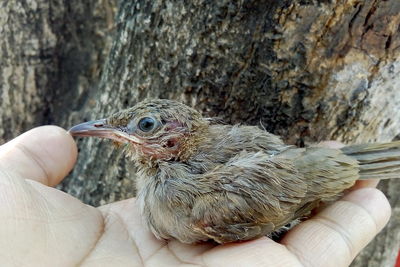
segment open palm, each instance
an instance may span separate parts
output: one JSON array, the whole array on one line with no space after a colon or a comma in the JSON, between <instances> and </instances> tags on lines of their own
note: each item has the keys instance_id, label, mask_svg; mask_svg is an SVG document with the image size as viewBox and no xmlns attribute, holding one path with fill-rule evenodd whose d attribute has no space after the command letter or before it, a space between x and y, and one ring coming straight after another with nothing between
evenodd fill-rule
<instances>
[{"instance_id":1,"label":"open palm","mask_svg":"<svg viewBox=\"0 0 400 267\"><path fill-rule=\"evenodd\" d=\"M355 256L384 226L390 216L390 207L384 195L368 183L361 184L339 201L324 209L315 216L291 230L279 244L265 237L252 241L217 246L213 244L186 245L175 241L161 241L156 239L143 224L134 199L127 200L96 208L84 204L75 198L52 187L58 184L72 168L76 159L77 151L74 141L63 129L51 125L34 129L3 145L0 149L0 266L176 266L180 265L221 266L347 266Z\"/></svg>"}]
</instances>

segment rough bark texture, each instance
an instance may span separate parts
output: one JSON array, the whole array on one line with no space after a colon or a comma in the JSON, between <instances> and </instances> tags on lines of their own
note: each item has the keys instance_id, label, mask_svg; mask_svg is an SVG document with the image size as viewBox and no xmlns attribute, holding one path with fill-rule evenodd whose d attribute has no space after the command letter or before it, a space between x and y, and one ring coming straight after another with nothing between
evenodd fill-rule
<instances>
[{"instance_id":1,"label":"rough bark texture","mask_svg":"<svg viewBox=\"0 0 400 267\"><path fill-rule=\"evenodd\" d=\"M99 118L116 111L130 106L147 97L157 97L178 99L202 111L209 116L217 116L231 123L263 124L266 129L281 136L289 143L301 145L322 140L334 139L349 143L390 140L400 133L400 44L400 4L399 0L253 1L177 1L121 0L115 23L115 36L111 35L117 2L112 0L96 1L39 1L10 0L0 3L0 91L2 96L0 102L0 136L4 141L37 124L54 123L67 127L84 120ZM79 163L61 188L90 204L98 205L134 196L134 171L129 171L130 164L119 150L106 141L87 139L80 142ZM380 186L389 198L393 207L393 215L388 227L363 252L354 262L352 266L393 266L400 241L400 185L399 181L383 181ZM105 62L105 57L112 39L112 48ZM100 84L97 80L104 63Z\"/></svg>"},{"instance_id":2,"label":"rough bark texture","mask_svg":"<svg viewBox=\"0 0 400 267\"><path fill-rule=\"evenodd\" d=\"M91 91L95 91L101 69L111 44L111 31L114 25L114 15L116 8L116 1L106 0L100 1L96 0L80 1L55 0L47 1L5 0L0 2L0 113L0 142L3 142L32 127L45 124L58 124L68 128L73 116L82 109ZM80 113L77 117L82 118Z\"/></svg>"}]
</instances>

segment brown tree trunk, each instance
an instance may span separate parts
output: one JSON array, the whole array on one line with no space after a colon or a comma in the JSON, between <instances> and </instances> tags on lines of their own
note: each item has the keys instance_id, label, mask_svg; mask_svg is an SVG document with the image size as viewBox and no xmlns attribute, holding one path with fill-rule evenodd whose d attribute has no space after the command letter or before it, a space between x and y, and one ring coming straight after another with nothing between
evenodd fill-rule
<instances>
[{"instance_id":1,"label":"brown tree trunk","mask_svg":"<svg viewBox=\"0 0 400 267\"><path fill-rule=\"evenodd\" d=\"M99 79L99 75L111 43L111 31L114 26L115 1L109 0L68 1L58 0L45 1L8 0L0 2L0 95L0 142L7 140L28 129L38 125L55 123L68 127L75 115L81 119L79 112L96 86Z\"/></svg>"},{"instance_id":2,"label":"brown tree trunk","mask_svg":"<svg viewBox=\"0 0 400 267\"><path fill-rule=\"evenodd\" d=\"M399 0L305 1L215 1L211 3L202 0L178 1L121 0L111 50L106 60L99 85L97 81L109 44L116 1L32 1L12 0L0 6L0 32L5 38L0 38L0 91L2 95L0 118L2 139L6 140L32 126L44 123L56 123L66 127L83 120L98 118L130 106L147 97L157 97L178 99L202 111L208 116L218 116L231 123L263 124L266 129L281 136L289 143L301 145L328 139L335 139L347 143L390 140L400 133L400 4ZM80 142L80 154L77 166L61 188L88 203L98 205L133 196L134 171L129 173L130 163L109 142L88 139ZM393 207L393 216L388 226L363 252L354 262L352 266L393 266L400 242L400 184L399 180L382 182L380 187L389 198Z\"/></svg>"}]
</instances>

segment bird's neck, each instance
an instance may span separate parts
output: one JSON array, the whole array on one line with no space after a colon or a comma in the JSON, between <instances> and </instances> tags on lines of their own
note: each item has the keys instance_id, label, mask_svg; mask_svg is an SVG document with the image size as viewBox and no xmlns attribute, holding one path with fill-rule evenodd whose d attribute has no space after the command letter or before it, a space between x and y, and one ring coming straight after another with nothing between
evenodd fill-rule
<instances>
[{"instance_id":1,"label":"bird's neck","mask_svg":"<svg viewBox=\"0 0 400 267\"><path fill-rule=\"evenodd\" d=\"M208 124L207 127L199 127L187 135L183 137L181 141L180 142L178 151L177 156L174 160L182 162L186 162L195 154L198 149L200 144L205 141L208 131Z\"/></svg>"}]
</instances>

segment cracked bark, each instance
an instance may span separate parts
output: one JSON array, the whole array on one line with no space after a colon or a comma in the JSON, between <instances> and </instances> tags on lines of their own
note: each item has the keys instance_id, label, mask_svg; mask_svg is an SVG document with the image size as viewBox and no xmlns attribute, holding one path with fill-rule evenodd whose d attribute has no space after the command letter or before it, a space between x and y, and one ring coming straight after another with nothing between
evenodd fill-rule
<instances>
[{"instance_id":1,"label":"cracked bark","mask_svg":"<svg viewBox=\"0 0 400 267\"><path fill-rule=\"evenodd\" d=\"M303 1L220 1L211 5L199 0L189 2L139 1L121 0L115 23L115 36L112 32L116 1L41 1L10 0L0 4L0 59L1 124L0 135L4 141L33 126L48 123L58 124L67 127L80 121L102 117L117 110L130 106L146 97L160 97L178 99L202 111L208 116L217 116L231 123L263 124L267 130L280 135L289 143L300 145L334 138L346 143L358 143L370 141L389 141L399 135L400 93L397 89L400 85L400 2L396 0ZM134 171L129 174L130 163L125 160L120 150L115 149L106 141L88 139L80 142L80 154L77 166L61 188L88 203L98 205L133 196ZM363 252L354 262L352 266L392 266L399 246L400 226L399 181L384 181L380 186L392 203L393 215L388 227ZM112 40L111 50L106 60L106 56Z\"/></svg>"},{"instance_id":2,"label":"cracked bark","mask_svg":"<svg viewBox=\"0 0 400 267\"><path fill-rule=\"evenodd\" d=\"M95 87L110 44L116 3L110 0L68 1L59 0L41 1L8 0L0 2L0 91L1 95L0 104L0 141L3 142L32 127L44 124L57 124L68 127L75 116L81 117L82 107Z\"/></svg>"}]
</instances>

